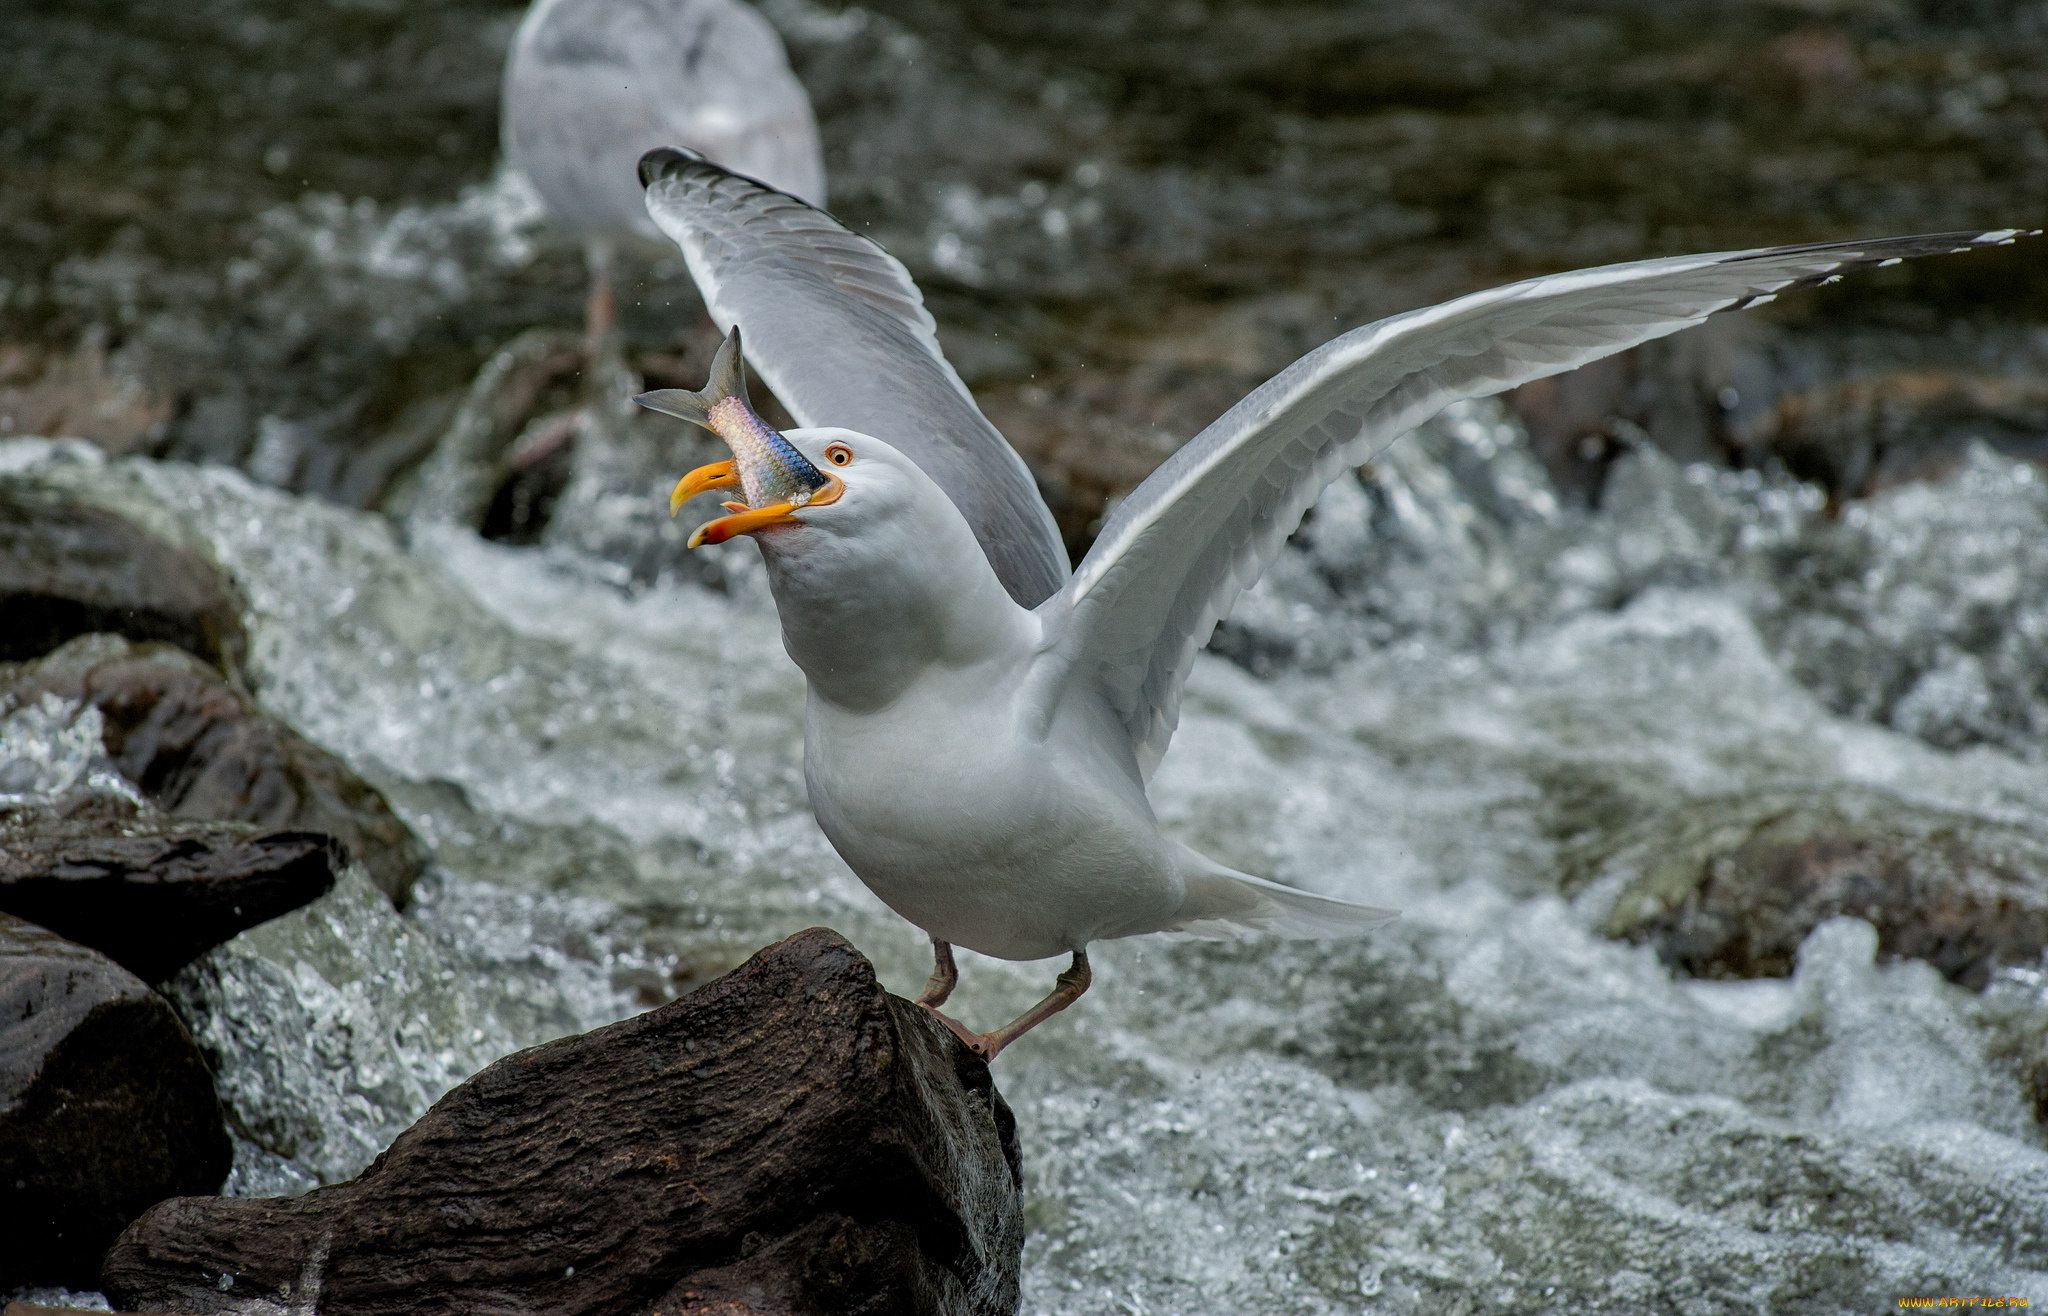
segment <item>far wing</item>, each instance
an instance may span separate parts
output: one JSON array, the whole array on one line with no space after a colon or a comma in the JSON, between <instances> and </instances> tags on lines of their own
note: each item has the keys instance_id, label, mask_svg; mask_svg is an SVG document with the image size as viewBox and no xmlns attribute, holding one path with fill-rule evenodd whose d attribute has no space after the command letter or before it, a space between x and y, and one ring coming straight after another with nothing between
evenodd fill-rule
<instances>
[{"instance_id":1,"label":"far wing","mask_svg":"<svg viewBox=\"0 0 2048 1316\"><path fill-rule=\"evenodd\" d=\"M1048 639L1032 692L1035 714L1048 719L1072 681L1094 681L1130 733L1141 770L1149 777L1176 726L1182 685L1196 655L1241 591L1256 580L1330 480L1456 400L1492 394L1573 368L1701 322L1712 313L1754 305L1853 269L2014 240L2017 230L1775 248L1641 261L1532 279L1397 316L1346 333L1305 356L1262 385L1173 455L1117 507L1072 579L1038 610Z\"/></svg>"},{"instance_id":2,"label":"far wing","mask_svg":"<svg viewBox=\"0 0 2048 1316\"><path fill-rule=\"evenodd\" d=\"M883 439L909 456L955 500L1010 595L1027 608L1054 594L1068 575L1058 531L1023 460L984 416L939 348L932 319L905 268L878 246L803 202L682 150L664 148L646 154L639 167L651 217L681 248L708 308L722 331L741 323L749 360L803 427L842 426Z\"/></svg>"}]
</instances>

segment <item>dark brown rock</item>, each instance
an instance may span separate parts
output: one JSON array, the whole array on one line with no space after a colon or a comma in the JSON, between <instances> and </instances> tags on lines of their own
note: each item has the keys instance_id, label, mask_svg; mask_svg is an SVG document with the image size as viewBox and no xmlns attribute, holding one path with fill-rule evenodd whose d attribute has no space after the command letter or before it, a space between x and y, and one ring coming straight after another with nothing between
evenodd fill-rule
<instances>
[{"instance_id":1,"label":"dark brown rock","mask_svg":"<svg viewBox=\"0 0 2048 1316\"><path fill-rule=\"evenodd\" d=\"M151 386L135 342L109 352L109 333L103 325L89 326L72 352L21 341L0 342L0 414L10 417L12 433L85 438L115 455L144 450L163 437L175 412L175 403Z\"/></svg>"},{"instance_id":2,"label":"dark brown rock","mask_svg":"<svg viewBox=\"0 0 2048 1316\"><path fill-rule=\"evenodd\" d=\"M101 1287L119 1304L157 1311L212 1312L260 1298L318 1307L323 1315L472 1312L635 1315L656 1311L795 1313L996 1313L1016 1310L1022 1227L1014 1122L981 1063L919 1008L883 992L860 953L835 933L815 928L772 947L687 998L610 1027L524 1051L497 1062L441 1100L356 1180L290 1199L187 1198L160 1204L127 1230L106 1258Z\"/></svg>"},{"instance_id":3,"label":"dark brown rock","mask_svg":"<svg viewBox=\"0 0 2048 1316\"><path fill-rule=\"evenodd\" d=\"M402 909L424 862L419 844L381 795L340 760L257 708L205 666L169 644L129 646L97 637L77 639L41 662L18 670L5 684L17 699L35 698L45 691L91 703L103 714L103 747L122 773L164 811L183 818L250 823L260 828L313 831L337 838L366 869L379 887Z\"/></svg>"},{"instance_id":4,"label":"dark brown rock","mask_svg":"<svg viewBox=\"0 0 2048 1316\"><path fill-rule=\"evenodd\" d=\"M18 485L0 486L0 618L0 661L22 661L46 653L73 637L90 632L114 632L136 640L166 641L202 657L225 673L236 670L246 651L239 595L219 568L138 528L114 513Z\"/></svg>"},{"instance_id":5,"label":"dark brown rock","mask_svg":"<svg viewBox=\"0 0 2048 1316\"><path fill-rule=\"evenodd\" d=\"M789 1234L776 1240L749 1239L739 1260L693 1273L653 1303L647 1316L812 1316L891 1316L898 1312L946 1312L964 1309L950 1300L939 1274L924 1260L915 1228L901 1221L863 1222L837 1212L816 1217Z\"/></svg>"},{"instance_id":6,"label":"dark brown rock","mask_svg":"<svg viewBox=\"0 0 2048 1316\"><path fill-rule=\"evenodd\" d=\"M1962 464L1969 444L1982 441L2012 456L2048 462L2048 386L2035 379L1982 376L1939 370L1911 372L1836 383L1784 396L1744 430L1745 457L1755 464L1774 457L1796 476L1822 485L1838 500L1866 496L1903 483L1945 478Z\"/></svg>"},{"instance_id":7,"label":"dark brown rock","mask_svg":"<svg viewBox=\"0 0 2048 1316\"><path fill-rule=\"evenodd\" d=\"M1614 422L1631 412L1629 397L1635 366L1634 353L1621 353L1572 371L1534 381L1503 394L1503 401L1526 428L1531 450L1543 465L1560 492L1593 502L1604 480L1606 469L1618 452Z\"/></svg>"},{"instance_id":8,"label":"dark brown rock","mask_svg":"<svg viewBox=\"0 0 2048 1316\"><path fill-rule=\"evenodd\" d=\"M205 951L245 929L294 909L328 892L347 858L327 835L290 831L263 833L235 824L189 822L153 814L125 819L94 811L67 817L0 820L0 909L102 953L147 982L161 982Z\"/></svg>"},{"instance_id":9,"label":"dark brown rock","mask_svg":"<svg viewBox=\"0 0 2048 1316\"><path fill-rule=\"evenodd\" d=\"M210 1074L190 1036L162 997L105 957L22 920L0 914L0 1219L0 1290L33 1283L92 1288L106 1247L127 1223L164 1197L217 1190L229 1167L230 1148Z\"/></svg>"},{"instance_id":10,"label":"dark brown rock","mask_svg":"<svg viewBox=\"0 0 2048 1316\"><path fill-rule=\"evenodd\" d=\"M2048 843L2027 832L1872 794L1844 793L1825 798L1791 795L1704 801L1681 813L1647 822L1611 859L1635 870L1611 906L1604 930L1611 936L1655 945L1665 962L1693 976L1715 978L1783 977L1792 973L1800 941L1822 920L1847 914L1876 926L1881 957L1924 959L1953 981L1981 989L1998 965L2034 962L2048 943Z\"/></svg>"}]
</instances>

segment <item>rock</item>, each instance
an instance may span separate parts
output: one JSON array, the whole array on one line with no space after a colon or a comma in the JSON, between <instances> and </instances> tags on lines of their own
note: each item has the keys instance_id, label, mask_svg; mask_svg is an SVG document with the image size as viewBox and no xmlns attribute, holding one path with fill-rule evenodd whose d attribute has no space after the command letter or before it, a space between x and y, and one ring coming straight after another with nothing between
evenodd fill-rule
<instances>
[{"instance_id":1,"label":"rock","mask_svg":"<svg viewBox=\"0 0 2048 1316\"><path fill-rule=\"evenodd\" d=\"M1978 375L1959 371L1925 370L1833 383L1784 396L1747 426L1743 436L1744 457L1753 465L1775 458L1797 477L1820 484L1837 500L1866 496L1907 482L1945 479L1963 464L1969 444L1982 441L2009 455L2040 462L2048 460L2048 386L2034 379Z\"/></svg>"},{"instance_id":2,"label":"rock","mask_svg":"<svg viewBox=\"0 0 2048 1316\"><path fill-rule=\"evenodd\" d=\"M32 1282L91 1288L106 1247L143 1209L170 1196L217 1190L229 1167L230 1148L209 1072L194 1043L165 1000L105 957L13 916L0 915L0 1217L0 1291Z\"/></svg>"},{"instance_id":3,"label":"rock","mask_svg":"<svg viewBox=\"0 0 2048 1316\"><path fill-rule=\"evenodd\" d=\"M167 641L205 659L223 672L236 670L246 650L239 595L228 578L213 565L142 530L113 513L16 484L0 488L0 615L8 619L0 631L0 662L36 658L78 635L97 631L114 632L136 640Z\"/></svg>"},{"instance_id":4,"label":"rock","mask_svg":"<svg viewBox=\"0 0 2048 1316\"><path fill-rule=\"evenodd\" d=\"M451 521L473 527L482 526L500 488L534 462L530 452L522 454L519 441L537 411L563 410L574 401L568 389L586 363L581 343L572 335L533 329L497 350L479 373L467 397L419 471L410 493L385 510L402 510L425 520ZM573 429L556 441L558 445L573 438Z\"/></svg>"},{"instance_id":5,"label":"rock","mask_svg":"<svg viewBox=\"0 0 2048 1316\"><path fill-rule=\"evenodd\" d=\"M124 820L95 811L66 818L0 819L0 909L102 953L147 982L161 982L206 951L242 931L316 899L330 890L347 857L325 834L290 831L262 833L241 824L188 822L149 813Z\"/></svg>"},{"instance_id":6,"label":"rock","mask_svg":"<svg viewBox=\"0 0 2048 1316\"><path fill-rule=\"evenodd\" d=\"M402 909L425 860L418 842L378 792L341 761L260 710L203 665L168 644L131 646L98 636L76 641L39 663L16 671L0 685L22 702L47 692L92 704L103 714L103 747L122 774L164 811L183 818L250 823L260 828L314 831L336 838L366 867L380 888Z\"/></svg>"},{"instance_id":7,"label":"rock","mask_svg":"<svg viewBox=\"0 0 2048 1316\"><path fill-rule=\"evenodd\" d=\"M535 1312L996 1313L1016 1310L1023 1226L1014 1120L981 1064L921 1010L882 991L868 962L836 933L814 928L771 947L691 996L632 1019L505 1057L444 1097L356 1180L288 1199L187 1198L160 1204L129 1228L106 1257L101 1286L117 1304L164 1311L211 1312L266 1299L340 1316L367 1313Z\"/></svg>"},{"instance_id":8,"label":"rock","mask_svg":"<svg viewBox=\"0 0 2048 1316\"><path fill-rule=\"evenodd\" d=\"M107 328L96 324L87 328L74 352L66 352L19 341L0 342L0 414L9 418L12 433L85 438L114 455L143 450L163 438L175 413L175 402L153 389L143 370L142 354L132 342L110 352Z\"/></svg>"},{"instance_id":9,"label":"rock","mask_svg":"<svg viewBox=\"0 0 2048 1316\"><path fill-rule=\"evenodd\" d=\"M1628 392L1634 376L1635 353L1622 353L1574 370L1530 382L1504 394L1504 401L1527 429L1530 450L1541 460L1558 491L1589 503L1595 501L1609 463L1617 453L1616 419L1631 419Z\"/></svg>"},{"instance_id":10,"label":"rock","mask_svg":"<svg viewBox=\"0 0 2048 1316\"><path fill-rule=\"evenodd\" d=\"M1982 989L1998 965L2034 962L2048 943L2048 842L2021 829L1915 805L1873 792L1817 798L1796 794L1707 801L1639 828L1606 867L1632 872L1615 898L1603 927L1608 936L1655 945L1663 961L1693 976L1715 979L1790 976L1799 944L1816 925L1841 914L1862 918L1877 927L1882 958L1922 958L1956 983Z\"/></svg>"},{"instance_id":11,"label":"rock","mask_svg":"<svg viewBox=\"0 0 2048 1316\"><path fill-rule=\"evenodd\" d=\"M706 318L680 345L688 351L636 355L630 364L615 335L596 347L562 333L532 329L501 347L486 363L427 459L381 503L382 510L414 524L458 523L476 530L486 539L512 544L563 546L624 566L638 582L679 575L721 588L726 579L717 557L688 550L687 538L702 517L671 518L665 500L680 473L730 454L716 437L633 406L628 399L645 388L700 385L720 339ZM788 429L794 423L771 395L757 385L756 408L770 425ZM654 380L644 382L635 365L653 370Z\"/></svg>"}]
</instances>

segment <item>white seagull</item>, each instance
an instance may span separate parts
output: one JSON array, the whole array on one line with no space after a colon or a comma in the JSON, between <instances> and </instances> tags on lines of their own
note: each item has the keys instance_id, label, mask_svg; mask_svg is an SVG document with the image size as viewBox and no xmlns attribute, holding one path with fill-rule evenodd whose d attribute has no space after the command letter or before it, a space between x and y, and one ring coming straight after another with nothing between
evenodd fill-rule
<instances>
[{"instance_id":1,"label":"white seagull","mask_svg":"<svg viewBox=\"0 0 2048 1316\"><path fill-rule=\"evenodd\" d=\"M818 131L808 96L790 69L780 37L761 15L738 0L535 0L516 33L503 79L500 129L505 158L532 183L552 218L583 235L593 283L586 313L593 347L613 321L610 267L615 243L628 234L659 243L663 235L650 220L633 168L644 152L676 142L820 207L825 201L825 175Z\"/></svg>"},{"instance_id":2,"label":"white seagull","mask_svg":"<svg viewBox=\"0 0 2048 1316\"><path fill-rule=\"evenodd\" d=\"M1115 508L1079 568L1069 575L1053 521L1022 461L984 416L941 352L918 289L896 259L803 201L680 150L660 149L640 162L649 214L680 246L714 319L730 332L706 390L649 392L639 403L719 432L736 456L683 477L670 508L705 488L740 488L747 496L693 535L692 546L752 534L765 560L787 651L807 677L805 769L814 816L840 855L877 897L932 936L936 968L918 1001L985 1059L1081 995L1089 985L1088 943L1153 932L1324 937L1361 934L1395 915L1238 873L1161 834L1145 790L1176 724L1181 691L1195 655L1331 480L1458 399L1497 393L1853 269L2015 239L2015 230L1811 245L1641 261L1535 278L1345 332L1281 371L1181 448ZM1015 961L1072 955L1052 994L1006 1027L980 1034L938 1012L957 980L952 945ZM777 435L748 409L739 351L742 318L748 354L802 428Z\"/></svg>"}]
</instances>

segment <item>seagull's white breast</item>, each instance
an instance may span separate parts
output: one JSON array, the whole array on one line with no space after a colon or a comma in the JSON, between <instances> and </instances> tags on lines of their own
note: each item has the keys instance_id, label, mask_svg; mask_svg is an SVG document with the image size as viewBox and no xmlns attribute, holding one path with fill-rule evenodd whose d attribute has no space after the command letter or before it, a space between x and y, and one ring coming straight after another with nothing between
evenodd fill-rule
<instances>
[{"instance_id":1,"label":"seagull's white breast","mask_svg":"<svg viewBox=\"0 0 2048 1316\"><path fill-rule=\"evenodd\" d=\"M1158 929L1182 902L1182 881L1134 773L1115 759L1114 746L1128 739L1107 712L1077 704L1057 719L1042 742L1026 735L1018 706L1024 660L927 670L901 697L874 713L851 713L813 696L807 715L806 766L813 810L824 832L857 875L891 908L939 939L1004 959L1036 959L1078 950L1092 940Z\"/></svg>"}]
</instances>

